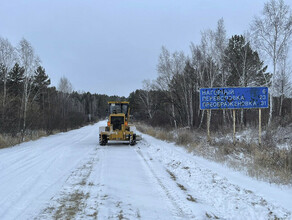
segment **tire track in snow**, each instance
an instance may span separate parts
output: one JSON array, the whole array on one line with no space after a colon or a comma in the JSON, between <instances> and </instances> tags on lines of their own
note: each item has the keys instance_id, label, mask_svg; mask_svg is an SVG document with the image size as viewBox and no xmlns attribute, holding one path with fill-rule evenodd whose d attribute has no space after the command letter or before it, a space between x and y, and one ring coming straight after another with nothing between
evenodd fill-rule
<instances>
[{"instance_id":1,"label":"tire track in snow","mask_svg":"<svg viewBox=\"0 0 292 220\"><path fill-rule=\"evenodd\" d=\"M64 143L63 139L54 144L50 144L50 147L44 147L40 146L36 147L32 153L31 148L27 147L26 146L24 151L20 147L18 152L17 150L17 154L13 154L9 153L10 157L4 153L0 155L0 158L5 158L5 165L1 164L1 168L3 169L3 172L1 172L0 179L4 178L8 180L6 177L9 173L14 173L15 175L16 176L26 170L40 163L44 159L44 155L51 156L55 156L56 154L56 150L58 153L58 151L63 148L60 147L68 145L71 143L77 144L81 142L87 138L90 134L84 135L78 134L80 135L75 136L72 138L68 138L68 141ZM30 143L25 143L23 144L27 145ZM30 142L33 144L34 140ZM63 134L67 136L69 135L67 134ZM43 140L39 140L40 143ZM50 138L54 138L52 137L47 137Z\"/></svg>"},{"instance_id":2,"label":"tire track in snow","mask_svg":"<svg viewBox=\"0 0 292 220\"><path fill-rule=\"evenodd\" d=\"M0 202L0 206L3 212L2 213L3 217L9 211L11 207L14 207L15 203L23 199L29 194L31 190L31 186L35 186L38 181L41 181L40 178L50 167L54 166L55 161L59 160L63 155L63 151L58 153L58 157L49 157L50 159L45 162L46 163L40 165L39 168L38 174L36 175L31 176L27 175L15 190L10 192L5 195L5 198L1 198ZM30 166L26 166L26 169L21 170L21 172L18 172L14 173L14 177L8 178L2 183L4 184L9 184L9 181L15 177L21 175L23 171L24 171L40 163L35 163ZM28 202L27 207L30 205ZM58 181L57 179L56 182ZM6 210L8 211L3 211Z\"/></svg>"},{"instance_id":3,"label":"tire track in snow","mask_svg":"<svg viewBox=\"0 0 292 220\"><path fill-rule=\"evenodd\" d=\"M52 195L59 190L66 179L71 170L76 168L84 158L86 158L95 149L90 146L97 143L96 132L98 124L91 126L87 126L80 129L67 132L42 138L38 140L20 144L19 146L0 150L1 170L0 174L1 176L0 183L2 187L0 189L0 219L12 218L31 219L31 217L38 213L45 203Z\"/></svg>"},{"instance_id":4,"label":"tire track in snow","mask_svg":"<svg viewBox=\"0 0 292 220\"><path fill-rule=\"evenodd\" d=\"M25 171L40 164L44 159L44 155L46 155L46 158L49 158L48 164L52 164L55 160L56 156L56 150L58 150L58 157L59 159L63 152L62 148L58 148L63 145L61 144L54 147L53 147L45 152L40 153L36 155L28 155L28 157L24 156L22 157L24 158L14 162L9 162L13 164L12 166L5 168L3 173L0 177L0 179L4 179L5 177L5 181L9 183L12 178L21 174ZM9 173L14 173L14 176L7 177ZM52 162L50 159L51 157L53 160ZM59 151L62 150L62 152Z\"/></svg>"},{"instance_id":5,"label":"tire track in snow","mask_svg":"<svg viewBox=\"0 0 292 220\"><path fill-rule=\"evenodd\" d=\"M98 196L95 198L98 202L98 206L97 213L98 211L97 219L141 219L140 210L133 204L120 194L124 194L121 189L112 189L116 187L116 185L111 183L109 179L113 178L112 173L117 173L116 179L122 182L126 180L122 179L126 176L121 173L117 172L116 168L121 167L118 165L126 166L126 163L123 163L123 159L117 161L114 159L118 152L122 152L120 158L122 158L126 151L130 153L134 151L131 146L123 145L111 144L113 145L104 146L100 147L100 152L99 174L97 179L95 179L95 183L98 182ZM128 187L130 188L132 187L130 181ZM126 168L125 166L125 170L130 169L130 167ZM116 162L116 165L113 164Z\"/></svg>"},{"instance_id":6,"label":"tire track in snow","mask_svg":"<svg viewBox=\"0 0 292 220\"><path fill-rule=\"evenodd\" d=\"M40 151L34 156L34 152L31 154L25 155L19 160L15 162L8 161L13 165L7 168L1 173L3 173L0 177L3 181L2 184L9 184L13 178L23 175L26 172L23 172L29 170L32 168L38 166L37 175L32 176L34 177L27 176L24 181L21 185L21 187L7 195L7 200L1 201L0 206L3 207L7 206L7 201L12 197L16 197L21 194L21 192L30 191L23 189L29 188L29 184L34 185L38 181L40 176L44 173L51 167L53 167L55 162L59 160L64 156L65 148L60 147L66 145L67 144L63 142L45 150L47 151ZM73 139L69 141L78 144L87 137L83 137L81 138L78 136ZM14 176L8 176L13 172ZM22 199L19 196L17 200ZM44 155L46 159L44 161ZM18 156L19 158L19 153Z\"/></svg>"},{"instance_id":7,"label":"tire track in snow","mask_svg":"<svg viewBox=\"0 0 292 220\"><path fill-rule=\"evenodd\" d=\"M175 210L174 211L175 215L179 217L188 219L189 218L196 219L191 210L186 202L185 203L179 194L178 196L178 191L181 189L177 188L174 190L167 182L168 181L163 181L161 177L160 179L157 174L152 167L149 162L151 157L149 157L147 161L146 157L143 154L141 150L138 148L134 149L136 150L137 154L141 157L147 168L148 168L152 175L155 179L164 193L167 197L170 203L171 203ZM170 181L170 178L167 180ZM180 192L179 192L180 195L182 193Z\"/></svg>"},{"instance_id":8,"label":"tire track in snow","mask_svg":"<svg viewBox=\"0 0 292 220\"><path fill-rule=\"evenodd\" d=\"M201 164L201 161L194 156L184 151L173 144L169 144L151 137L148 137L144 142L146 146L152 139L154 144L149 144L147 151L156 159L160 161L173 173L180 179L182 179L187 182L186 186L194 193L199 202L214 208L213 209L221 217L229 219L291 219L291 213L284 208L270 202L257 193L232 183L226 178L215 172L207 166L208 162Z\"/></svg>"},{"instance_id":9,"label":"tire track in snow","mask_svg":"<svg viewBox=\"0 0 292 220\"><path fill-rule=\"evenodd\" d=\"M92 173L94 168L99 162L100 157L98 155L98 147L96 147L94 152L89 155L89 157L84 160L79 167L76 168L66 180L60 192L52 197L50 201L40 214L34 220L41 219L49 219L53 218L58 219L73 219L77 218L86 217L86 219L97 219L97 211L98 206L97 202L98 200L96 196L91 195L96 192L96 184L91 181L90 177Z\"/></svg>"}]
</instances>

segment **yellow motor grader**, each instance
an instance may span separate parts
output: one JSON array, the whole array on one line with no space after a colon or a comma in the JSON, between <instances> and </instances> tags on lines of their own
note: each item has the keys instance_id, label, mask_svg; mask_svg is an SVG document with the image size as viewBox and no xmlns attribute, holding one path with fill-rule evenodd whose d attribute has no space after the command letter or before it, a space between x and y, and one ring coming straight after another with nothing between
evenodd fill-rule
<instances>
[{"instance_id":1,"label":"yellow motor grader","mask_svg":"<svg viewBox=\"0 0 292 220\"><path fill-rule=\"evenodd\" d=\"M129 102L121 101L122 102L116 101L110 101L109 103L108 101L109 107L109 115L107 125L99 128L99 144L101 145L105 145L110 141L120 141L127 142L131 145L135 145L137 141L141 139L142 138L137 135L136 134L136 130L135 126L131 125L129 125L130 113Z\"/></svg>"}]
</instances>

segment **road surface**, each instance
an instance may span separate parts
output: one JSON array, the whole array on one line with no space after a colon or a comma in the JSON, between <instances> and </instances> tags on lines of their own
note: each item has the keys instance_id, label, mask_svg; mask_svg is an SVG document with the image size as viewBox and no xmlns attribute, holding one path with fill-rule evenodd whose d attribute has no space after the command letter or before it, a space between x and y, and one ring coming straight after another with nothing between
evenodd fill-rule
<instances>
[{"instance_id":1,"label":"road surface","mask_svg":"<svg viewBox=\"0 0 292 220\"><path fill-rule=\"evenodd\" d=\"M291 219L292 203L292 188L282 188L252 179L221 165L190 154L184 149L173 144L161 141L147 135L143 135L143 140L133 147L125 144L112 144L108 146L98 146L98 127L107 123L104 121L88 126L79 129L46 137L9 148L0 150L0 219L165 219L274 219L278 218Z\"/></svg>"}]
</instances>

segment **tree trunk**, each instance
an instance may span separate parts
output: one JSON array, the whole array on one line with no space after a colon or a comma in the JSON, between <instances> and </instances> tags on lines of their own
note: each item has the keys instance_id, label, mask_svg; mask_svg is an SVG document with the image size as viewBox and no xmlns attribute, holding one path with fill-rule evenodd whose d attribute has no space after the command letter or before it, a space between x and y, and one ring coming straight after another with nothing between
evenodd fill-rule
<instances>
[{"instance_id":1,"label":"tree trunk","mask_svg":"<svg viewBox=\"0 0 292 220\"><path fill-rule=\"evenodd\" d=\"M211 113L211 110L209 109L207 109L207 141L210 143L211 142L210 129Z\"/></svg>"},{"instance_id":2,"label":"tree trunk","mask_svg":"<svg viewBox=\"0 0 292 220\"><path fill-rule=\"evenodd\" d=\"M183 83L182 87L185 104L185 108L187 119L187 126L191 127L190 126L190 112L188 96L190 88L189 90L187 84L184 74L183 76Z\"/></svg>"},{"instance_id":3,"label":"tree trunk","mask_svg":"<svg viewBox=\"0 0 292 220\"><path fill-rule=\"evenodd\" d=\"M244 109L241 109L241 117L240 121L241 127L243 127L244 121L243 122L244 118Z\"/></svg>"},{"instance_id":4,"label":"tree trunk","mask_svg":"<svg viewBox=\"0 0 292 220\"><path fill-rule=\"evenodd\" d=\"M185 95L185 108L187 116L187 126L191 127L190 126L190 118L189 107L187 97L187 95Z\"/></svg>"},{"instance_id":5,"label":"tree trunk","mask_svg":"<svg viewBox=\"0 0 292 220\"><path fill-rule=\"evenodd\" d=\"M199 128L201 128L203 122L205 110L203 110L201 116L200 125L199 123Z\"/></svg>"},{"instance_id":6,"label":"tree trunk","mask_svg":"<svg viewBox=\"0 0 292 220\"><path fill-rule=\"evenodd\" d=\"M276 72L276 56L275 51L274 49L273 65L273 75L271 81L271 89L272 91L270 93L270 109L269 113L268 128L271 124L272 120L273 104L273 100L274 84L274 80ZM275 45L274 48L276 48Z\"/></svg>"},{"instance_id":7,"label":"tree trunk","mask_svg":"<svg viewBox=\"0 0 292 220\"><path fill-rule=\"evenodd\" d=\"M177 129L177 122L175 116L175 112L174 105L172 102L172 115L175 129Z\"/></svg>"},{"instance_id":8,"label":"tree trunk","mask_svg":"<svg viewBox=\"0 0 292 220\"><path fill-rule=\"evenodd\" d=\"M7 89L6 90L7 79L6 68L4 68L4 74L3 78L4 76L3 83L3 99L2 103L3 107L2 112L2 123L4 123L5 115L6 103Z\"/></svg>"},{"instance_id":9,"label":"tree trunk","mask_svg":"<svg viewBox=\"0 0 292 220\"><path fill-rule=\"evenodd\" d=\"M226 124L226 110L225 109L221 110L223 111L223 126L227 125Z\"/></svg>"},{"instance_id":10,"label":"tree trunk","mask_svg":"<svg viewBox=\"0 0 292 220\"><path fill-rule=\"evenodd\" d=\"M192 101L193 97L193 87L190 91L190 126L193 127L193 99Z\"/></svg>"},{"instance_id":11,"label":"tree trunk","mask_svg":"<svg viewBox=\"0 0 292 220\"><path fill-rule=\"evenodd\" d=\"M211 120L212 110L210 109L206 110L209 111L209 115L207 123L209 124L209 130L210 128Z\"/></svg>"},{"instance_id":12,"label":"tree trunk","mask_svg":"<svg viewBox=\"0 0 292 220\"><path fill-rule=\"evenodd\" d=\"M280 101L279 114L280 118L282 115L282 109L284 97L283 93L280 97Z\"/></svg>"},{"instance_id":13,"label":"tree trunk","mask_svg":"<svg viewBox=\"0 0 292 220\"><path fill-rule=\"evenodd\" d=\"M221 83L222 87L225 87L225 80L224 75L225 77L224 73L225 75L224 67L222 70L222 82ZM226 124L226 111L227 110L223 109L223 126L227 125Z\"/></svg>"},{"instance_id":14,"label":"tree trunk","mask_svg":"<svg viewBox=\"0 0 292 220\"><path fill-rule=\"evenodd\" d=\"M171 99L171 111L173 119L175 129L177 129L177 122L175 116L175 111L174 102L172 94L170 95Z\"/></svg>"},{"instance_id":15,"label":"tree trunk","mask_svg":"<svg viewBox=\"0 0 292 220\"><path fill-rule=\"evenodd\" d=\"M27 97L25 94L24 101L24 108L23 117L23 121L22 136L22 141L24 141L24 137L26 128L26 123L27 109L27 105L28 99L27 101Z\"/></svg>"}]
</instances>

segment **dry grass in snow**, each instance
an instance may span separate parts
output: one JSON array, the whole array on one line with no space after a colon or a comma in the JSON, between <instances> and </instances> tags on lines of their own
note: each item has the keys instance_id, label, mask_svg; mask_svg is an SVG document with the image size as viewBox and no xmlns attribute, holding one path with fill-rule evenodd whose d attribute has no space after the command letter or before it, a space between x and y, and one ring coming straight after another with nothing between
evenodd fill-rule
<instances>
[{"instance_id":1,"label":"dry grass in snow","mask_svg":"<svg viewBox=\"0 0 292 220\"><path fill-rule=\"evenodd\" d=\"M253 177L273 183L288 185L292 184L292 125L286 127L275 128L268 132L263 132L262 145L258 146L257 128L244 130L236 134L237 141L235 145L233 144L232 137L232 131L212 134L212 140L210 144L206 140L206 131L198 130L181 129L175 130L168 130L160 128L154 128L148 125L137 123L137 129L141 132L150 135L156 138L170 142L174 142L178 145L184 146L190 152L221 163L224 163L237 170L240 170Z\"/></svg>"}]
</instances>

